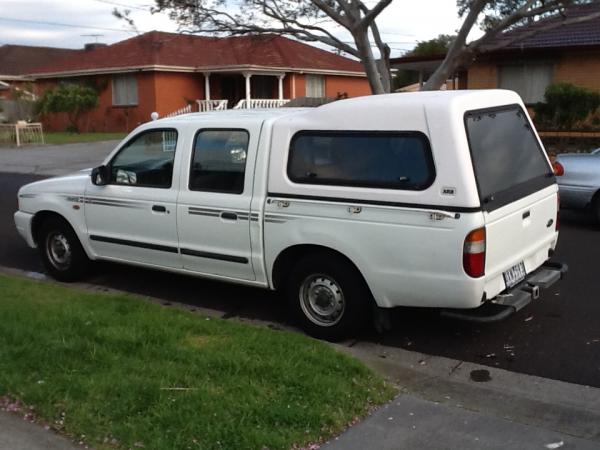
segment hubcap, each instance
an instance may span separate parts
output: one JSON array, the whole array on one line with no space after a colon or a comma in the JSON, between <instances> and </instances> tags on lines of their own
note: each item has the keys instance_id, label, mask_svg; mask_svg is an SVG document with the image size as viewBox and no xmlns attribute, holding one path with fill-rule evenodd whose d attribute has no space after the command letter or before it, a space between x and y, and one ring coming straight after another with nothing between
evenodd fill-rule
<instances>
[{"instance_id":1,"label":"hubcap","mask_svg":"<svg viewBox=\"0 0 600 450\"><path fill-rule=\"evenodd\" d=\"M46 253L51 264L58 270L64 270L68 269L71 263L72 254L69 242L65 235L58 231L48 234L46 241Z\"/></svg>"},{"instance_id":2,"label":"hubcap","mask_svg":"<svg viewBox=\"0 0 600 450\"><path fill-rule=\"evenodd\" d=\"M304 280L300 288L299 297L301 307L306 317L314 323L320 326L332 326L338 323L342 318L345 308L345 302L343 293L341 288L333 278L327 275L311 275Z\"/></svg>"}]
</instances>

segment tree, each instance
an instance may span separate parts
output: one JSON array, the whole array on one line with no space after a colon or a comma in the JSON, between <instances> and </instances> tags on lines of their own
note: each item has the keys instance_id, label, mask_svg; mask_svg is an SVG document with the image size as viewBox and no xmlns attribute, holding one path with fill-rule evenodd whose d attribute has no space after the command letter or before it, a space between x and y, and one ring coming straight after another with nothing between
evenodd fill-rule
<instances>
[{"instance_id":1,"label":"tree","mask_svg":"<svg viewBox=\"0 0 600 450\"><path fill-rule=\"evenodd\" d=\"M340 52L356 57L363 65L373 93L378 94L391 91L389 55L390 49L383 39L375 21L394 0L374 0L373 6L367 6L367 0L238 0L234 3L223 0L155 0L156 6L153 11L168 12L170 17L180 24L180 29L186 32L235 35L270 33L292 36L303 41L324 43ZM441 65L430 78L424 88L429 90L438 89L457 68L470 66L478 52L498 49L490 45L494 37L505 31L528 22L562 12L569 6L587 3L600 3L600 0L457 0L458 13L463 22ZM600 17L600 11L586 15L553 22L546 27L537 27L531 34L550 28ZM469 34L477 24L484 30L484 36L467 44ZM352 42L344 41L334 27L351 34ZM502 45L509 45L511 40L506 40Z\"/></svg>"},{"instance_id":2,"label":"tree","mask_svg":"<svg viewBox=\"0 0 600 450\"><path fill-rule=\"evenodd\" d=\"M454 41L450 47L443 62L425 84L423 90L436 90L460 67L468 67L474 60L478 53L497 50L513 43L511 39L504 40L500 43L493 43L494 39L503 32L553 15L562 14L568 7L584 4L599 4L600 0L457 0L457 5L459 9L459 16L463 18L463 22ZM589 14L576 16L571 18L562 15L563 20L549 21L546 26L540 26L533 28L528 32L519 34L518 39L532 36L542 31L560 27L569 24L584 22L600 17L600 10L590 10ZM480 38L467 43L468 36L477 23L485 33Z\"/></svg>"},{"instance_id":3,"label":"tree","mask_svg":"<svg viewBox=\"0 0 600 450\"><path fill-rule=\"evenodd\" d=\"M88 111L98 106L99 100L97 91L90 87L77 84L62 84L54 89L45 91L38 102L38 111L43 114L63 112L67 114L70 125L68 129L78 132L78 119L81 113Z\"/></svg>"},{"instance_id":4,"label":"tree","mask_svg":"<svg viewBox=\"0 0 600 450\"><path fill-rule=\"evenodd\" d=\"M419 41L413 50L409 51L406 55L417 56L422 56L441 55L446 54L456 37L455 35L440 34L435 38L424 41Z\"/></svg>"}]
</instances>

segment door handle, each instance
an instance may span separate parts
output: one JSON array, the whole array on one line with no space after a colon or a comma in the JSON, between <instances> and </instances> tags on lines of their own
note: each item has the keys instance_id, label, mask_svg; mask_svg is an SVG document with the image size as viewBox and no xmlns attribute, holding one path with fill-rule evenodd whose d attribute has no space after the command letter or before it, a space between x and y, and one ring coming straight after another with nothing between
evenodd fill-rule
<instances>
[{"instance_id":1,"label":"door handle","mask_svg":"<svg viewBox=\"0 0 600 450\"><path fill-rule=\"evenodd\" d=\"M221 218L227 220L237 220L238 217L237 214L236 214L232 212L222 212L220 215Z\"/></svg>"},{"instance_id":2,"label":"door handle","mask_svg":"<svg viewBox=\"0 0 600 450\"><path fill-rule=\"evenodd\" d=\"M161 205L153 205L152 207L152 211L157 212L165 213L167 211L165 206Z\"/></svg>"}]
</instances>

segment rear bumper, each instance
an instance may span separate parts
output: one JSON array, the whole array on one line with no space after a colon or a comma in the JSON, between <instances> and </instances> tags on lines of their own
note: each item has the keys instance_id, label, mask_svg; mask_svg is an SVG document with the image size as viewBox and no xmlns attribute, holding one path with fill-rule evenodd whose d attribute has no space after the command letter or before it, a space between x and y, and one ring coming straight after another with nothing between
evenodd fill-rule
<instances>
[{"instance_id":1,"label":"rear bumper","mask_svg":"<svg viewBox=\"0 0 600 450\"><path fill-rule=\"evenodd\" d=\"M528 305L531 301L539 298L541 291L549 288L565 276L568 270L568 266L564 263L547 261L543 265L533 272L529 274L523 282L511 289L506 291L477 308L468 310L460 309L444 309L441 313L444 317L473 322L486 323L499 321L504 319Z\"/></svg>"},{"instance_id":2,"label":"rear bumper","mask_svg":"<svg viewBox=\"0 0 600 450\"><path fill-rule=\"evenodd\" d=\"M31 226L34 215L21 211L17 211L14 215L14 219L17 230L31 248L36 248L36 244L32 234L32 228Z\"/></svg>"}]
</instances>

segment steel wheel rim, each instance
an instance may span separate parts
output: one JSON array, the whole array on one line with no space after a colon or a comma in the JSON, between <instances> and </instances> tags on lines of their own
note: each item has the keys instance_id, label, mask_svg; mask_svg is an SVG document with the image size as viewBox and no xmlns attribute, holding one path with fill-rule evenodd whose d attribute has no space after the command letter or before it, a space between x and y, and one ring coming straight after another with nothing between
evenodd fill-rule
<instances>
[{"instance_id":1,"label":"steel wheel rim","mask_svg":"<svg viewBox=\"0 0 600 450\"><path fill-rule=\"evenodd\" d=\"M328 327L336 325L342 319L346 305L345 299L340 285L331 276L320 274L309 275L302 283L299 292L299 299L301 307L305 315L309 320L317 325Z\"/></svg>"},{"instance_id":2,"label":"steel wheel rim","mask_svg":"<svg viewBox=\"0 0 600 450\"><path fill-rule=\"evenodd\" d=\"M71 246L66 236L61 232L55 231L57 232L52 232L47 236L46 243L46 253L50 262L55 269L62 270L66 270L71 266L72 254Z\"/></svg>"}]
</instances>

